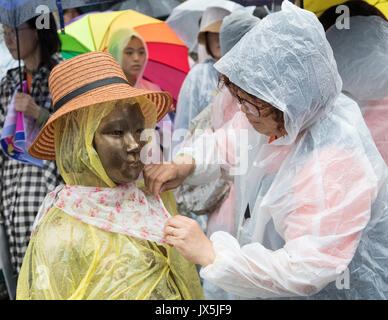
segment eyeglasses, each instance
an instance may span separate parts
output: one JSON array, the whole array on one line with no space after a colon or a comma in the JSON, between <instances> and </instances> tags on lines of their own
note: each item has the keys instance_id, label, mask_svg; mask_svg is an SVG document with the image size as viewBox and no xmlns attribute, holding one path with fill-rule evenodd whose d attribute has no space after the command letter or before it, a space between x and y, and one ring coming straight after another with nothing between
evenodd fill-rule
<instances>
[{"instance_id":1,"label":"eyeglasses","mask_svg":"<svg viewBox=\"0 0 388 320\"><path fill-rule=\"evenodd\" d=\"M229 81L226 85L227 85L231 93L237 100L240 105L244 105L249 111L252 114L259 117L261 116L261 112L259 112L268 108L267 106L259 106L250 102L243 98L242 98L238 95L239 91L239 88Z\"/></svg>"},{"instance_id":2,"label":"eyeglasses","mask_svg":"<svg viewBox=\"0 0 388 320\"><path fill-rule=\"evenodd\" d=\"M16 31L15 29L11 29L13 30L9 32L5 32L3 29L0 35L4 40L5 41L12 42L16 41ZM21 27L23 28L18 28L18 32L24 30L31 29L28 27Z\"/></svg>"},{"instance_id":3,"label":"eyeglasses","mask_svg":"<svg viewBox=\"0 0 388 320\"><path fill-rule=\"evenodd\" d=\"M262 111L268 108L268 106L259 106L248 101L236 95L237 100L240 105L244 105L249 111L252 114L259 117L261 116L261 112L259 111Z\"/></svg>"}]
</instances>

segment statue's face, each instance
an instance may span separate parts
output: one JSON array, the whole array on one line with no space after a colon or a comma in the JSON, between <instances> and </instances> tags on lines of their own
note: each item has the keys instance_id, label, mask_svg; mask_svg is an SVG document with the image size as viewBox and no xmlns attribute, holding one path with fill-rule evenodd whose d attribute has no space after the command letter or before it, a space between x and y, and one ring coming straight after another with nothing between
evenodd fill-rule
<instances>
[{"instance_id":1,"label":"statue's face","mask_svg":"<svg viewBox=\"0 0 388 320\"><path fill-rule=\"evenodd\" d=\"M135 104L117 108L103 118L99 126L96 131L94 138L94 146L98 154L102 164L109 178L118 185L131 182L137 179L144 166L140 159L140 151L147 141L140 141L141 134L144 129L144 119L139 105Z\"/></svg>"}]
</instances>

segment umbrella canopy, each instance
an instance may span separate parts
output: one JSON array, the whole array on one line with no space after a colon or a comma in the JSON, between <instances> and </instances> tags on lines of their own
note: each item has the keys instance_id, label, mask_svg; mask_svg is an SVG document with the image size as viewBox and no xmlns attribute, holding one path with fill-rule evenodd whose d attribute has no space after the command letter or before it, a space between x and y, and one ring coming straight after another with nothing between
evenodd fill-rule
<instances>
[{"instance_id":1,"label":"umbrella canopy","mask_svg":"<svg viewBox=\"0 0 388 320\"><path fill-rule=\"evenodd\" d=\"M174 8L172 12L166 21L179 37L183 41L184 41L190 52L195 51L197 44L197 37L199 30L200 19L207 7L217 7L225 9L231 12L235 11L235 10L244 8L243 6L233 1L221 0L188 0Z\"/></svg>"},{"instance_id":2,"label":"umbrella canopy","mask_svg":"<svg viewBox=\"0 0 388 320\"><path fill-rule=\"evenodd\" d=\"M63 56L66 58L79 54L92 51L103 51L107 49L109 38L116 30L124 28L133 28L138 32L146 43L149 56L148 62L142 77L156 84L163 90L168 91L176 101L181 85L186 75L189 71L188 56L188 51L185 45L165 22L145 15L132 10L120 11L106 12L88 15L65 27L66 34L60 34L62 44Z\"/></svg>"},{"instance_id":3,"label":"umbrella canopy","mask_svg":"<svg viewBox=\"0 0 388 320\"><path fill-rule=\"evenodd\" d=\"M173 9L181 3L176 0L127 0L114 4L110 9L115 11L131 9L155 18L160 18L169 16Z\"/></svg>"},{"instance_id":4,"label":"umbrella canopy","mask_svg":"<svg viewBox=\"0 0 388 320\"><path fill-rule=\"evenodd\" d=\"M279 5L284 1L282 0L232 0L244 6L253 6L251 5L257 6L270 5L275 4ZM293 3L296 1L294 0L289 1Z\"/></svg>"},{"instance_id":5,"label":"umbrella canopy","mask_svg":"<svg viewBox=\"0 0 388 320\"><path fill-rule=\"evenodd\" d=\"M304 5L304 8L315 13L318 17L319 16L326 10L331 7L346 2L345 0L323 0L325 1L319 0L305 0L303 1ZM374 6L378 9L388 18L388 0L359 0L361 1L365 1Z\"/></svg>"},{"instance_id":6,"label":"umbrella canopy","mask_svg":"<svg viewBox=\"0 0 388 320\"><path fill-rule=\"evenodd\" d=\"M60 9L74 8L78 7L112 1L110 0L44 0L46 1L38 0L0 0L0 23L12 27L16 27L21 24L34 17L42 13L40 9L42 5L46 6L51 13Z\"/></svg>"}]
</instances>

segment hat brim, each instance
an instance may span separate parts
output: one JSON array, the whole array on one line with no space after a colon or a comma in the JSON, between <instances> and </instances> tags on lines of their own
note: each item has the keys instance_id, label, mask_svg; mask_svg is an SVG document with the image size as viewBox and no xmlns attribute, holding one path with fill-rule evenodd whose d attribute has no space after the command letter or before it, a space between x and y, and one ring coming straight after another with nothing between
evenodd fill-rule
<instances>
[{"instance_id":1,"label":"hat brim","mask_svg":"<svg viewBox=\"0 0 388 320\"><path fill-rule=\"evenodd\" d=\"M171 96L166 92L159 92L135 88L123 83L112 84L97 88L87 92L73 99L61 107L51 116L46 124L40 132L28 150L31 156L39 159L50 160L55 160L55 150L54 135L55 129L54 124L56 119L72 111L100 103L115 101L143 96L155 103L157 112L157 123L169 112L172 101ZM154 117L155 111L147 108L152 108L151 104L150 106L142 109L144 118Z\"/></svg>"},{"instance_id":2,"label":"hat brim","mask_svg":"<svg viewBox=\"0 0 388 320\"><path fill-rule=\"evenodd\" d=\"M219 20L207 26L198 33L198 37L197 39L199 44L206 45L206 33L208 32L219 33L221 28L222 22L222 20Z\"/></svg>"}]
</instances>

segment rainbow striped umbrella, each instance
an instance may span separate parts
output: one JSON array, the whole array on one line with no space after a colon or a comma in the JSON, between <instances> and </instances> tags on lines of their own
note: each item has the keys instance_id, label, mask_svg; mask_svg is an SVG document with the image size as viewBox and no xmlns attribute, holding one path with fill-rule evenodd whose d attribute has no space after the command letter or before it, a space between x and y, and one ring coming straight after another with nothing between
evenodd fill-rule
<instances>
[{"instance_id":1,"label":"rainbow striped umbrella","mask_svg":"<svg viewBox=\"0 0 388 320\"><path fill-rule=\"evenodd\" d=\"M67 59L76 55L92 51L102 51L106 50L108 40L115 31L122 28L133 28L140 34L146 43L149 56L148 62L143 75L144 78L160 86L162 90L169 92L176 101L184 79L189 71L188 55L188 51L185 45L174 32L167 23L132 10L121 11L105 12L87 15L65 27L65 34L59 34L62 42L62 55Z\"/></svg>"}]
</instances>

